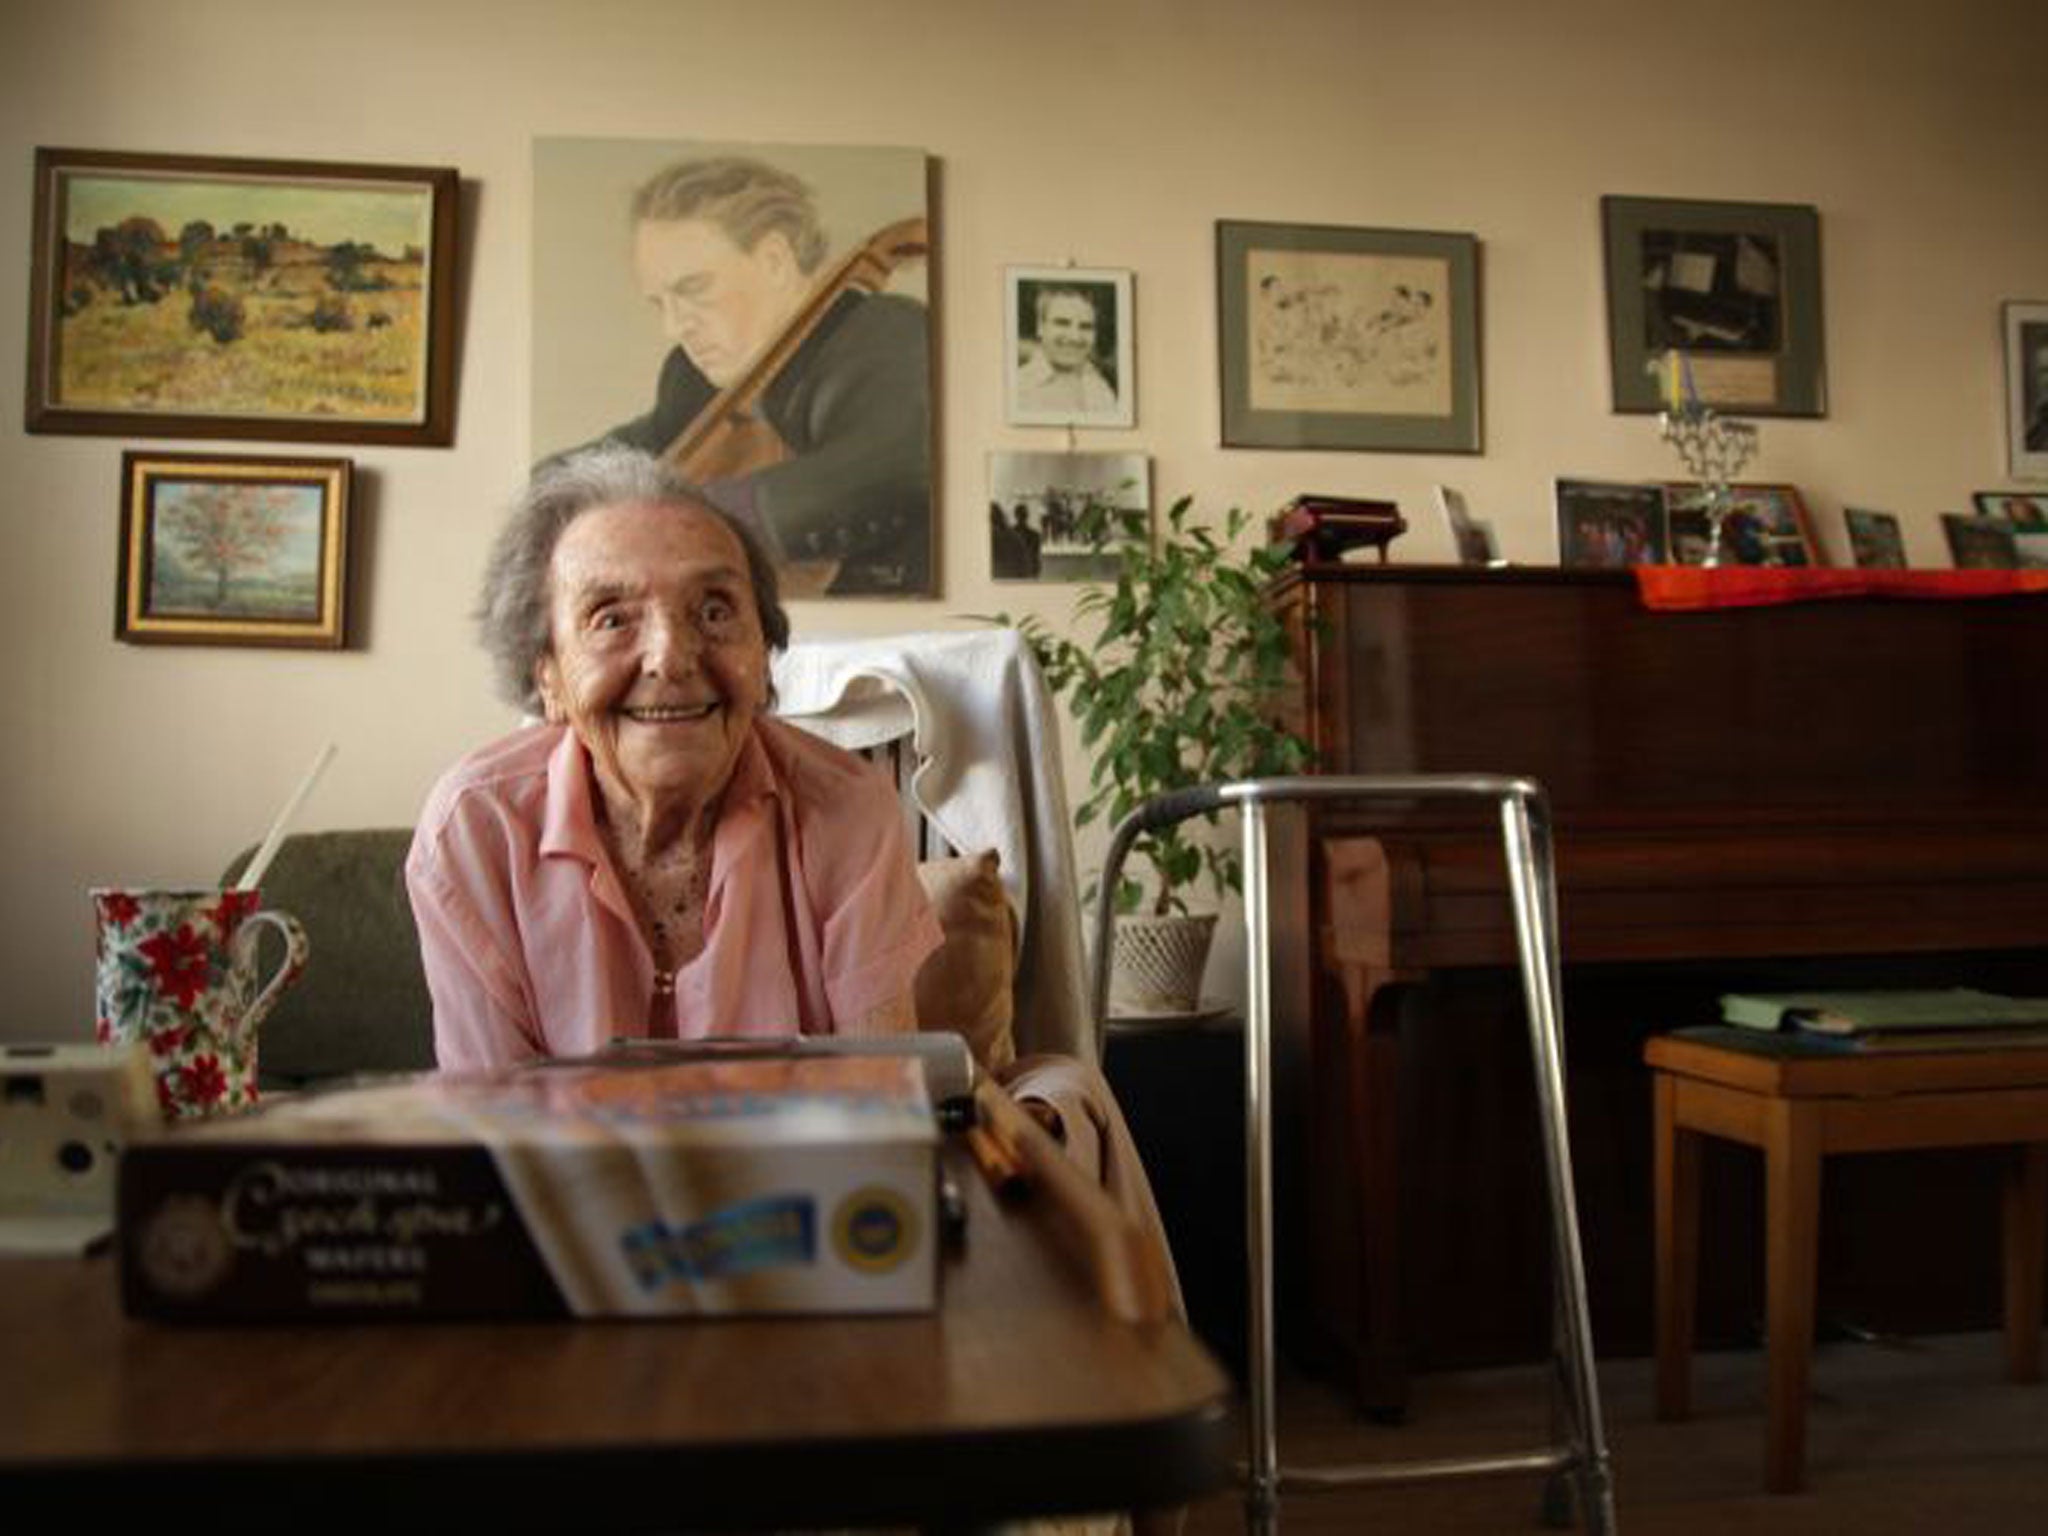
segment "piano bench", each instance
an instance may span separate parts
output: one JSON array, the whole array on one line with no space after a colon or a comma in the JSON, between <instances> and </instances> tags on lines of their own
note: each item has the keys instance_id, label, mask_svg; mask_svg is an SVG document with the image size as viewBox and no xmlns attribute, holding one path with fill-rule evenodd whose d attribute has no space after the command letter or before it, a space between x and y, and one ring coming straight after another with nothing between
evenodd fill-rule
<instances>
[{"instance_id":1,"label":"piano bench","mask_svg":"<svg viewBox=\"0 0 2048 1536\"><path fill-rule=\"evenodd\" d=\"M1653 1082L1655 1163L1656 1405L1660 1420L1687 1418L1697 1278L1701 1139L1712 1135L1760 1149L1764 1156L1766 1188L1766 1491L1795 1492L1803 1482L1805 1409L1815 1317L1821 1160L1829 1154L2011 1144L2003 1202L2004 1318L2008 1377L2016 1382L2040 1379L2045 1256L2048 1252L2048 1047L1861 1054L1754 1031L1715 1027L1651 1038L1644 1049Z\"/></svg>"}]
</instances>

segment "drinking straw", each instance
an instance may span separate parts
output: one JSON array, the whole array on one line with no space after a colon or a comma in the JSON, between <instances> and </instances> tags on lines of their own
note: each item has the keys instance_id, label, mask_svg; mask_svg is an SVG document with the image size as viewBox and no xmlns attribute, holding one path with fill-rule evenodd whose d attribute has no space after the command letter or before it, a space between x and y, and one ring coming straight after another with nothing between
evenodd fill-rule
<instances>
[{"instance_id":1,"label":"drinking straw","mask_svg":"<svg viewBox=\"0 0 2048 1536\"><path fill-rule=\"evenodd\" d=\"M236 890L246 891L255 889L277 852L289 823L336 753L336 744L331 741L324 744L308 772L272 823L265 838L239 880Z\"/></svg>"}]
</instances>

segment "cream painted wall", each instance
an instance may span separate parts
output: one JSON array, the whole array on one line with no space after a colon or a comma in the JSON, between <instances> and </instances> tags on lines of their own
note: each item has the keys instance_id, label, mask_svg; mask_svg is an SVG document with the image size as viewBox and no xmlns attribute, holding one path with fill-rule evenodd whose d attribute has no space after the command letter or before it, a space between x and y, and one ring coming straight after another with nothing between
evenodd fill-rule
<instances>
[{"instance_id":1,"label":"cream painted wall","mask_svg":"<svg viewBox=\"0 0 2048 1536\"><path fill-rule=\"evenodd\" d=\"M1135 431L1083 434L1083 446L1150 452L1160 493L1266 510L1301 488L1393 496L1416 522L1397 558L1446 558L1426 497L1437 479L1460 485L1519 562L1553 560L1548 483L1559 473L1658 479L1672 468L1646 419L1608 413L1597 203L1604 192L1814 203L1822 214L1830 416L1766 424L1754 478L1798 482L1837 543L1843 502L1897 509L1917 563L1946 564L1935 515L2003 482L1998 303L2048 297L2039 82L2048 11L2035 0L1738 0L1687 10L1603 0L1097 0L700 3L696 0L352 0L346 5L288 0L0 0L0 296L0 520L0 637L10 728L0 742L1 960L14 987L0 1037L72 1038L90 1030L89 883L206 881L260 829L327 737L342 752L305 816L309 826L404 823L441 766L506 725L464 621L484 543L527 458L529 181L532 137L569 134L923 145L935 161L944 598L914 605L804 605L800 632L944 625L999 604L1065 614L1067 593L991 586L982 532L987 449L1058 446L1063 434L1001 425L999 268L1069 257L1137 272L1139 420ZM356 649L338 655L125 647L110 639L120 439L25 436L20 424L33 145L455 164L465 183L458 436L451 450L349 449L362 472ZM1218 449L1212 222L1221 217L1474 231L1482 241L1485 454L1448 458Z\"/></svg>"}]
</instances>

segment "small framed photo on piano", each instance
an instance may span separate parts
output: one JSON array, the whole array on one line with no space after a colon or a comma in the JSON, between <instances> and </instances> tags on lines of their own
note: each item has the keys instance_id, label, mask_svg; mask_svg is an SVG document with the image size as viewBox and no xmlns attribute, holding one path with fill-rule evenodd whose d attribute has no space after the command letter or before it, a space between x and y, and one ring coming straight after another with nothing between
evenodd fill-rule
<instances>
[{"instance_id":1,"label":"small framed photo on piano","mask_svg":"<svg viewBox=\"0 0 2048 1536\"><path fill-rule=\"evenodd\" d=\"M1940 520L1956 569L2016 569L2020 563L2012 526L2001 519L1944 512Z\"/></svg>"},{"instance_id":2,"label":"small framed photo on piano","mask_svg":"<svg viewBox=\"0 0 2048 1536\"><path fill-rule=\"evenodd\" d=\"M1790 485L1737 484L1730 487L1731 502L1723 523L1720 559L1723 565L1809 567L1823 564L1805 505L1797 489ZM1705 510L1706 492L1701 484L1683 483L1665 486L1671 554L1674 564L1702 564L1712 534Z\"/></svg>"},{"instance_id":3,"label":"small framed photo on piano","mask_svg":"<svg viewBox=\"0 0 2048 1536\"><path fill-rule=\"evenodd\" d=\"M1561 478L1556 481L1556 511L1561 566L1626 568L1639 565L1664 563L1667 557L1666 515L1663 489L1657 484L1621 483Z\"/></svg>"},{"instance_id":4,"label":"small framed photo on piano","mask_svg":"<svg viewBox=\"0 0 2048 1536\"><path fill-rule=\"evenodd\" d=\"M1852 562L1859 569L1903 569L1907 565L1900 522L1894 514L1868 509L1845 508L1842 513Z\"/></svg>"}]
</instances>

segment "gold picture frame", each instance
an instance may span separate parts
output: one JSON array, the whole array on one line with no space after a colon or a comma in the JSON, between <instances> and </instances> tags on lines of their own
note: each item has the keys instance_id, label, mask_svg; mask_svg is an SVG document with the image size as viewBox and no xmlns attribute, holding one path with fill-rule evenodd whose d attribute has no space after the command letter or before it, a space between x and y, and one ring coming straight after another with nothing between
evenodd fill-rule
<instances>
[{"instance_id":1,"label":"gold picture frame","mask_svg":"<svg viewBox=\"0 0 2048 1536\"><path fill-rule=\"evenodd\" d=\"M353 463L347 460L128 451L124 455L115 635L126 643L341 649L347 644L347 558Z\"/></svg>"}]
</instances>

